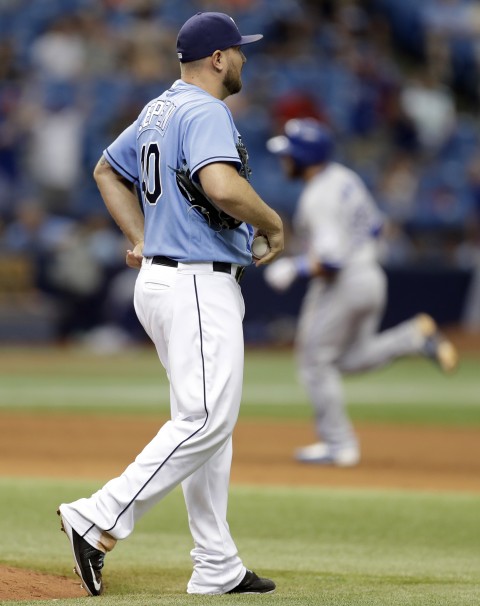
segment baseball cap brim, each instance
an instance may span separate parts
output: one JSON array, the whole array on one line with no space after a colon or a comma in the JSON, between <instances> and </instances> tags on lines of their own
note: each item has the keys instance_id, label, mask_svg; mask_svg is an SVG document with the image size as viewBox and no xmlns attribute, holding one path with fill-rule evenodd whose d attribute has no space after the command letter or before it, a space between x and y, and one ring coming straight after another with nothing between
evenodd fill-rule
<instances>
[{"instance_id":1,"label":"baseball cap brim","mask_svg":"<svg viewBox=\"0 0 480 606\"><path fill-rule=\"evenodd\" d=\"M255 42L260 40L264 37L263 36L262 34L257 34L253 35L241 36L241 41L239 45L243 45Z\"/></svg>"},{"instance_id":2,"label":"baseball cap brim","mask_svg":"<svg viewBox=\"0 0 480 606\"><path fill-rule=\"evenodd\" d=\"M269 139L266 144L268 151L274 154L279 155L287 155L291 149L291 145L289 140L286 136L280 135Z\"/></svg>"}]
</instances>

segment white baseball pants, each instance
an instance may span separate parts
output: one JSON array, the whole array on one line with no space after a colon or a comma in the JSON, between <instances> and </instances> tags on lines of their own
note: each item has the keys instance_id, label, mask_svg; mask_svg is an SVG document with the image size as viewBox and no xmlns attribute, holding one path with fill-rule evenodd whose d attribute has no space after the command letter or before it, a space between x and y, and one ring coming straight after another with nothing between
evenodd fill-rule
<instances>
[{"instance_id":1,"label":"white baseball pants","mask_svg":"<svg viewBox=\"0 0 480 606\"><path fill-rule=\"evenodd\" d=\"M362 372L380 367L399 357L418 353L421 349L424 339L419 333L414 321L409 320L381 333L377 332L383 314L386 301L386 278L383 269L377 265L372 264L344 270L331 283L321 279L311 279L301 310L296 342L297 357L300 376L314 408L316 430L319 438L330 446L333 451L357 445L357 438L346 411L342 383L342 374Z\"/></svg>"},{"instance_id":2,"label":"white baseball pants","mask_svg":"<svg viewBox=\"0 0 480 606\"><path fill-rule=\"evenodd\" d=\"M182 484L194 546L191 554L195 568L187 588L188 593L213 594L224 593L236 586L244 577L245 568L239 557L226 520L229 481L232 453L232 434L238 415L242 392L244 355L242 326L244 305L240 288L232 275L213 271L211 263L181 264L176 268L152 264L145 259L136 283L134 303L138 317L153 342L170 381L171 418L124 472L90 497L62 506L62 513L77 532L93 545L104 550L113 548L116 539L126 538L133 530L136 521L178 484Z\"/></svg>"}]
</instances>

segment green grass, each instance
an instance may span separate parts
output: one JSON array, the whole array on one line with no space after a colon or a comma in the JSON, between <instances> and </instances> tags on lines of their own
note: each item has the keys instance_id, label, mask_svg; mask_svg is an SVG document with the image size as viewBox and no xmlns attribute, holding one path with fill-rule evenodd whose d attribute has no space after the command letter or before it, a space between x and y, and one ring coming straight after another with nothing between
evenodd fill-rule
<instances>
[{"instance_id":1,"label":"green grass","mask_svg":"<svg viewBox=\"0 0 480 606\"><path fill-rule=\"evenodd\" d=\"M40 412L55 410L97 413L149 414L168 411L168 386L165 375L152 348L126 351L115 355L96 355L86 350L24 349L0 350L0 408ZM457 373L450 377L443 376L437 368L426 360L415 358L398 361L384 369L344 379L346 398L352 419L374 422L480 425L480 359L471 355L464 357ZM309 418L311 413L307 397L297 379L293 355L288 351L247 351L245 372L244 393L241 415L275 418Z\"/></svg>"},{"instance_id":2,"label":"green grass","mask_svg":"<svg viewBox=\"0 0 480 606\"><path fill-rule=\"evenodd\" d=\"M188 596L184 591L191 571L190 550L192 546L181 494L178 489L141 520L132 536L108 555L105 573L107 592L98 602L107 606L153 605L170 606L251 605L265 602L289 606L468 606L480 603L480 494L288 488L231 487L229 523L245 564L275 579L279 588L273 596ZM114 355L96 355L83 350L0 349L0 409L42 414L47 411L134 415L168 411L168 384L152 349L133 350ZM479 358L465 357L457 374L447 378L424 359L402 360L383 370L345 380L348 407L354 420L454 425L480 425L480 387ZM96 482L0 478L0 563L72 577L69 545L58 528L57 503L89 495L101 485ZM242 416L262 416L271 419L310 418L310 405L297 381L292 352L247 351ZM92 598L42 601L45 606L64 604L92 605ZM38 606L38 601L21 603Z\"/></svg>"},{"instance_id":3,"label":"green grass","mask_svg":"<svg viewBox=\"0 0 480 606\"><path fill-rule=\"evenodd\" d=\"M278 588L274 596L187 596L184 591L192 568L188 552L192 547L181 492L177 489L141 520L130 538L120 543L107 557L104 575L107 591L100 603L107 605L149 604L168 605L209 605L221 602L222 606L259 604L265 602L285 605L374 606L396 605L401 606L464 606L478 604L480 587L480 564L478 511L480 507L480 495L382 491L231 487L229 522L245 564L275 579ZM88 495L100 486L90 482L16 479L0 478L0 533L2 538L1 563L62 575L71 575L71 557L68 543L59 528L55 510L58 503ZM91 605L91 598L41 602L47 606L72 603ZM38 602L21 602L37 606Z\"/></svg>"}]
</instances>

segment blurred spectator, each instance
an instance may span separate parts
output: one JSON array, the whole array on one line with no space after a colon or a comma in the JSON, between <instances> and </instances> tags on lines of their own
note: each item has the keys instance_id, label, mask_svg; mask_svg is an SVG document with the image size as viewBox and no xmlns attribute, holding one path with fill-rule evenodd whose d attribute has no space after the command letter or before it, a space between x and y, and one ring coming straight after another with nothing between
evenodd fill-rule
<instances>
[{"instance_id":1,"label":"blurred spectator","mask_svg":"<svg viewBox=\"0 0 480 606\"><path fill-rule=\"evenodd\" d=\"M275 134L282 132L285 124L288 120L295 118L305 118L309 117L314 118L324 123L328 124L329 120L325 111L320 102L315 99L312 94L306 91L296 90L292 90L280 96L272 102L272 133Z\"/></svg>"},{"instance_id":2,"label":"blurred spectator","mask_svg":"<svg viewBox=\"0 0 480 606\"><path fill-rule=\"evenodd\" d=\"M456 110L454 101L450 90L442 85L430 69L417 70L416 76L405 86L401 95L402 109L415 125L420 143L426 152L434 153L439 152L442 148L452 137L456 123Z\"/></svg>"},{"instance_id":3,"label":"blurred spectator","mask_svg":"<svg viewBox=\"0 0 480 606\"><path fill-rule=\"evenodd\" d=\"M81 35L80 24L77 15L67 15L59 17L49 24L45 32L35 39L30 50L32 66L41 77L61 80L73 80L82 74L85 68L87 56L85 43Z\"/></svg>"},{"instance_id":4,"label":"blurred spectator","mask_svg":"<svg viewBox=\"0 0 480 606\"><path fill-rule=\"evenodd\" d=\"M153 83L158 90L178 77L178 59L172 50L175 46L177 32L163 23L156 13L156 3L151 0L137 0L130 15L131 21L130 25L122 31L120 37L122 63L127 72L131 77L139 82Z\"/></svg>"},{"instance_id":5,"label":"blurred spectator","mask_svg":"<svg viewBox=\"0 0 480 606\"><path fill-rule=\"evenodd\" d=\"M427 0L422 10L422 17L425 28L425 45L427 62L432 72L445 82L453 82L455 78L456 61L462 56L464 63L469 57L474 58L474 43L480 33L479 6L474 0Z\"/></svg>"},{"instance_id":6,"label":"blurred spectator","mask_svg":"<svg viewBox=\"0 0 480 606\"><path fill-rule=\"evenodd\" d=\"M79 14L78 21L82 31L82 42L84 61L82 67L82 74L86 77L92 78L111 75L114 74L118 63L118 53L114 33L108 26L105 19L102 19L101 14L98 9L94 11L88 11L86 10Z\"/></svg>"},{"instance_id":7,"label":"blurred spectator","mask_svg":"<svg viewBox=\"0 0 480 606\"><path fill-rule=\"evenodd\" d=\"M16 64L14 46L11 40L6 39L0 42L0 215L6 217L10 214L12 201L21 178L22 150L22 137L21 130L18 120L18 107L21 100L23 71Z\"/></svg>"},{"instance_id":8,"label":"blurred spectator","mask_svg":"<svg viewBox=\"0 0 480 606\"><path fill-rule=\"evenodd\" d=\"M462 319L464 327L468 330L474 332L480 332L480 153L473 157L467 168L467 176L472 200L471 211L467 223L466 238L459 248L457 255L458 263L463 267L472 271L472 278L466 300Z\"/></svg>"},{"instance_id":9,"label":"blurred spectator","mask_svg":"<svg viewBox=\"0 0 480 606\"><path fill-rule=\"evenodd\" d=\"M104 212L99 212L90 214L84 218L83 223L88 234L86 243L95 262L104 268L105 272L109 274L116 273L119 269L123 269L123 256L129 244L118 230L113 224L111 218Z\"/></svg>"},{"instance_id":10,"label":"blurred spectator","mask_svg":"<svg viewBox=\"0 0 480 606\"><path fill-rule=\"evenodd\" d=\"M50 291L57 302L60 316L57 328L57 337L60 343L78 338L96 326L104 322L105 314L104 301L111 280L123 259L122 250L123 238L114 232L113 228L107 218L94 214L81 224L77 224L67 237L61 240L51 254L47 268L47 278Z\"/></svg>"},{"instance_id":11,"label":"blurred spectator","mask_svg":"<svg viewBox=\"0 0 480 606\"><path fill-rule=\"evenodd\" d=\"M382 265L389 268L397 267L403 267L415 261L415 253L413 245L410 239L405 232L402 226L393 221L389 220L385 222L379 242L379 253L380 261Z\"/></svg>"},{"instance_id":12,"label":"blurred spectator","mask_svg":"<svg viewBox=\"0 0 480 606\"><path fill-rule=\"evenodd\" d=\"M348 126L350 133L355 136L365 137L374 134L385 119L390 103L390 98L398 86L398 74L392 55L389 39L388 26L385 21L373 18L359 2L351 1L335 5L335 22L337 30L336 56L340 64L353 76L348 94L350 104Z\"/></svg>"},{"instance_id":13,"label":"blurred spectator","mask_svg":"<svg viewBox=\"0 0 480 606\"><path fill-rule=\"evenodd\" d=\"M423 163L421 169L420 189L416 206L416 219L420 226L430 227L434 230L442 229L446 235L451 230L465 229L468 210L470 205L468 195L464 187L465 180L457 161L448 161L439 162L432 161ZM448 245L447 239L444 244Z\"/></svg>"},{"instance_id":14,"label":"blurred spectator","mask_svg":"<svg viewBox=\"0 0 480 606\"><path fill-rule=\"evenodd\" d=\"M404 108L402 100L402 89L396 89L390 97L387 113L386 111L386 134L392 148L407 152L412 155L417 154L420 150L420 143L416 123Z\"/></svg>"},{"instance_id":15,"label":"blurred spectator","mask_svg":"<svg viewBox=\"0 0 480 606\"><path fill-rule=\"evenodd\" d=\"M419 186L419 169L412 155L402 151L396 151L382 168L377 189L377 198L380 206L386 215L399 222L404 223L413 218L415 211L415 207Z\"/></svg>"},{"instance_id":16,"label":"blurred spectator","mask_svg":"<svg viewBox=\"0 0 480 606\"><path fill-rule=\"evenodd\" d=\"M59 213L69 213L71 199L82 175L83 133L85 123L84 112L77 106L76 91L72 85L53 81L44 87L42 104L29 102L25 112L29 133L27 148L30 176L39 190L39 194L47 209Z\"/></svg>"},{"instance_id":17,"label":"blurred spectator","mask_svg":"<svg viewBox=\"0 0 480 606\"><path fill-rule=\"evenodd\" d=\"M10 256L11 260L23 260L24 264L28 266L31 277L31 290L36 293L38 305L44 306L47 299L50 299L52 290L48 274L48 269L53 254L59 244L68 238L74 228L75 222L71 219L47 213L38 200L34 198L21 200L15 208L12 217L12 221L4 227L2 242L2 258L4 259Z\"/></svg>"},{"instance_id":18,"label":"blurred spectator","mask_svg":"<svg viewBox=\"0 0 480 606\"><path fill-rule=\"evenodd\" d=\"M315 56L315 34L315 21L311 20L308 13L302 8L298 2L284 1L278 2L276 7L270 12L270 21L267 28L266 43L266 52L278 62L287 62Z\"/></svg>"},{"instance_id":19,"label":"blurred spectator","mask_svg":"<svg viewBox=\"0 0 480 606\"><path fill-rule=\"evenodd\" d=\"M21 200L14 211L13 219L4 230L4 242L6 247L13 252L26 254L34 260L41 262L57 247L59 243L68 238L75 224L72 219L48 213L38 199L30 198Z\"/></svg>"}]
</instances>

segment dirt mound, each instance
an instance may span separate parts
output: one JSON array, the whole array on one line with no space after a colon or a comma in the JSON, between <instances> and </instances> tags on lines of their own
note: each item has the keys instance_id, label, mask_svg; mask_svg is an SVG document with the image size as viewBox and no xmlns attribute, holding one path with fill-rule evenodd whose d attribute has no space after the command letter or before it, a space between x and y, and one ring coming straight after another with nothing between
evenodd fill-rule
<instances>
[{"instance_id":1,"label":"dirt mound","mask_svg":"<svg viewBox=\"0 0 480 606\"><path fill-rule=\"evenodd\" d=\"M80 586L78 581L64 577L46 574L30 570L10 567L0 565L0 601L13 600L39 600L69 598L85 597L86 593Z\"/></svg>"}]
</instances>

